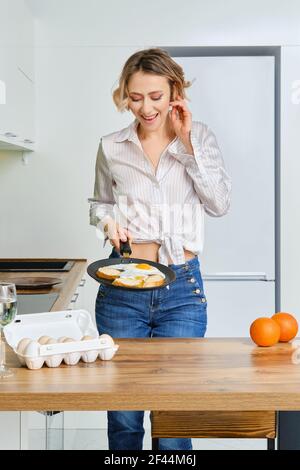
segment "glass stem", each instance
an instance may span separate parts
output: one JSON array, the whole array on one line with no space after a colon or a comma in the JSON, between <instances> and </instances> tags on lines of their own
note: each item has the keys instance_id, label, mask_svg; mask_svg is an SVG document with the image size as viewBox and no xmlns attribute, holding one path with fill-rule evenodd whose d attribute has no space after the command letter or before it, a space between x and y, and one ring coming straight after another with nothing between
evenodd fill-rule
<instances>
[{"instance_id":1,"label":"glass stem","mask_svg":"<svg viewBox=\"0 0 300 470\"><path fill-rule=\"evenodd\" d=\"M4 367L5 361L5 346L4 341L2 337L2 327L0 327L0 369Z\"/></svg>"}]
</instances>

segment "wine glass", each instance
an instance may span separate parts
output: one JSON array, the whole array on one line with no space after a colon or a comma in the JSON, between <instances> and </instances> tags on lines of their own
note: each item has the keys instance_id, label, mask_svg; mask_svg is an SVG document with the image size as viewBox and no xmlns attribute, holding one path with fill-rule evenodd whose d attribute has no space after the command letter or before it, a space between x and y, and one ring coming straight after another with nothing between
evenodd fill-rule
<instances>
[{"instance_id":1,"label":"wine glass","mask_svg":"<svg viewBox=\"0 0 300 470\"><path fill-rule=\"evenodd\" d=\"M16 315L17 311L17 299L16 288L15 284L10 283L6 282L0 282L0 379L11 376L15 373L5 365L5 345L4 340L2 337L2 331L5 326L13 321Z\"/></svg>"}]
</instances>

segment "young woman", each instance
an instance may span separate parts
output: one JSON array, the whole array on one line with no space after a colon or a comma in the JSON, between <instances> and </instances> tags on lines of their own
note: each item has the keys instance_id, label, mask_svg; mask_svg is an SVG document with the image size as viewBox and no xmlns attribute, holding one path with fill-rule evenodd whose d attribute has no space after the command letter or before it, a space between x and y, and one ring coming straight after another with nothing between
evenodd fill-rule
<instances>
[{"instance_id":1,"label":"young woman","mask_svg":"<svg viewBox=\"0 0 300 470\"><path fill-rule=\"evenodd\" d=\"M151 291L133 291L111 288L100 284L96 302L96 318L99 334L107 333L114 337L203 337L206 331L207 309L198 255L202 252L204 212L215 217L224 215L229 209L231 186L215 136L208 126L201 122L193 121L185 99L185 89L192 83L185 81L183 69L162 49L155 48L136 52L125 63L119 81L119 87L114 91L113 98L119 111L130 110L136 118L128 127L102 137L97 156L94 195L90 213L92 224L99 227L113 246L110 257L119 257L119 240L129 240L133 257L156 261L169 266L176 272L176 281L167 287ZM142 450L144 432L143 423L144 411L109 411L108 416L108 434L110 450ZM191 439L159 439L160 450L176 449L181 450L192 450Z\"/></svg>"}]
</instances>

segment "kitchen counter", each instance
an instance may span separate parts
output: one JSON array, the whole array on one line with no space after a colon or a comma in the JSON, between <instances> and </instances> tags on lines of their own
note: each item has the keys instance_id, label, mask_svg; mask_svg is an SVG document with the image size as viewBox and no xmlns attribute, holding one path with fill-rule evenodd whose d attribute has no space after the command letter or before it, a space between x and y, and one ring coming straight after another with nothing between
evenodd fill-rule
<instances>
[{"instance_id":1,"label":"kitchen counter","mask_svg":"<svg viewBox=\"0 0 300 470\"><path fill-rule=\"evenodd\" d=\"M70 261L74 261L74 264L70 270L71 271L53 272L42 271L26 272L0 272L0 282L3 281L14 282L14 278L19 277L53 277L62 279L63 283L61 284L55 285L49 288L35 289L17 289L17 295L26 295L33 294L37 295L42 294L50 294L55 300L49 311L58 311L67 309L78 286L82 278L86 272L87 263L87 259L73 259L69 258ZM60 259L39 258L35 258L34 261L60 261ZM0 261L24 261L25 259L2 259Z\"/></svg>"},{"instance_id":2,"label":"kitchen counter","mask_svg":"<svg viewBox=\"0 0 300 470\"><path fill-rule=\"evenodd\" d=\"M15 376L2 382L0 388L0 410L15 410L160 410L164 411L179 410L183 411L212 410L242 411L275 410L300 410L300 367L290 362L293 349L291 344L278 344L269 348L258 348L247 338L154 338L150 339L114 339L120 345L119 350L111 361L98 361L88 364L80 362L75 366L62 365L56 369L44 367L39 370L30 370L24 367L20 367L16 355L10 351L7 355L8 365L16 370Z\"/></svg>"},{"instance_id":3,"label":"kitchen counter","mask_svg":"<svg viewBox=\"0 0 300 470\"><path fill-rule=\"evenodd\" d=\"M2 258L0 261L0 281L14 282L14 279L19 278L43 277L60 278L63 282L48 288L28 289L17 289L17 295L18 301L17 306L19 314L50 312L80 308L84 305L84 299L85 295L83 287L85 280L82 280L86 273L87 263L87 259L56 259L32 258L34 259L23 258L19 259L15 258ZM18 399L15 408L10 413L0 412L0 430L1 440L0 449L26 449L28 444L29 416L27 413L19 413L23 408ZM25 382L32 380L33 376L30 377L30 370L24 368L19 368L18 359L9 346L6 345L6 355L8 362L12 362L18 369L16 378L24 375ZM4 388L11 386L10 378L4 380L0 380L0 390L4 385ZM24 269L30 269L29 262L34 271L24 271ZM16 269L16 271L8 271L8 269ZM36 406L36 410L40 410L40 406ZM11 430L7 435L7 429Z\"/></svg>"}]
</instances>

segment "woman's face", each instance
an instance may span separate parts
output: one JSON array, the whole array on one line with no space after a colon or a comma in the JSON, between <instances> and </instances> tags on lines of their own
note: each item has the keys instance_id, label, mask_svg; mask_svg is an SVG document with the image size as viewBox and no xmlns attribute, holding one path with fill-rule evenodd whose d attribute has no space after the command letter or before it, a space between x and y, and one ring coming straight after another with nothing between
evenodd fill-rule
<instances>
[{"instance_id":1,"label":"woman's face","mask_svg":"<svg viewBox=\"0 0 300 470\"><path fill-rule=\"evenodd\" d=\"M171 99L169 82L167 78L162 76L146 73L139 71L132 75L129 81L128 86L129 99L128 106L143 128L147 132L157 131L160 128L164 127L169 111L169 103Z\"/></svg>"}]
</instances>

